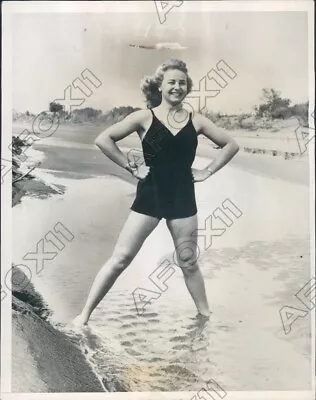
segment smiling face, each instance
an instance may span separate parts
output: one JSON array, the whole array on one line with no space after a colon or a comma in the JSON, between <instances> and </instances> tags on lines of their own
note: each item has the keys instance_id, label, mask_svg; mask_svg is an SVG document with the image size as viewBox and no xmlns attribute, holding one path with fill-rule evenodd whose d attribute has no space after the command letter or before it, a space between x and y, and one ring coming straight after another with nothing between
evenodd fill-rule
<instances>
[{"instance_id":1,"label":"smiling face","mask_svg":"<svg viewBox=\"0 0 316 400\"><path fill-rule=\"evenodd\" d=\"M184 99L187 94L188 89L187 80L187 75L183 72L177 69L168 69L164 74L163 80L161 84L161 90L162 96L169 104L175 105L179 103Z\"/></svg>"}]
</instances>

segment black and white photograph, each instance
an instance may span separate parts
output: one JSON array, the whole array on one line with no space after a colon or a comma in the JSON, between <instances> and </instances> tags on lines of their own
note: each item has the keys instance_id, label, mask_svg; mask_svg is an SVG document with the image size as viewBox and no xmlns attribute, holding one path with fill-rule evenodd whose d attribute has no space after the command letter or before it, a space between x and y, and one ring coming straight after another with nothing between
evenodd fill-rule
<instances>
[{"instance_id":1,"label":"black and white photograph","mask_svg":"<svg viewBox=\"0 0 316 400\"><path fill-rule=\"evenodd\" d=\"M1 398L15 400L47 397L92 399L100 393L107 398L157 400L237 399L310 400L315 399L315 148L314 5L312 1L16 1L3 3L3 25L1 171Z\"/></svg>"}]
</instances>

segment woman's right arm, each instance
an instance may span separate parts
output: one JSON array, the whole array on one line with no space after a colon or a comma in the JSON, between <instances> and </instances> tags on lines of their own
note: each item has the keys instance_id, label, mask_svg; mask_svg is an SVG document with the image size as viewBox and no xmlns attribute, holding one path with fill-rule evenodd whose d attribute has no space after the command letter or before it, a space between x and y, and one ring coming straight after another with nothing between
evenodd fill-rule
<instances>
[{"instance_id":1,"label":"woman's right arm","mask_svg":"<svg viewBox=\"0 0 316 400\"><path fill-rule=\"evenodd\" d=\"M125 156L120 150L116 144L116 142L126 137L132 133L142 128L144 123L148 117L148 110L139 110L132 113L127 116L121 121L109 127L105 130L96 138L95 143L99 148L102 152L114 162L120 166L132 172L129 166L128 160Z\"/></svg>"}]
</instances>

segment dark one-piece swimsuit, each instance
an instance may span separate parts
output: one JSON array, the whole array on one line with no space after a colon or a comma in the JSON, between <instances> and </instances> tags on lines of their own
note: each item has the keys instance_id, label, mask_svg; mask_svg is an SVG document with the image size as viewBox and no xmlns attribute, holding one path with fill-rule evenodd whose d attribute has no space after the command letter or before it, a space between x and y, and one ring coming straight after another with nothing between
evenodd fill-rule
<instances>
[{"instance_id":1,"label":"dark one-piece swimsuit","mask_svg":"<svg viewBox=\"0 0 316 400\"><path fill-rule=\"evenodd\" d=\"M140 180L137 185L136 197L130 209L136 212L162 219L175 219L189 217L195 215L197 212L194 183L192 177L191 167L195 158L197 143L197 133L193 125L191 113L187 124L176 134L172 134L170 130L157 118L152 110L152 122L142 141L142 146L145 165L150 167L149 172L144 180Z\"/></svg>"}]
</instances>

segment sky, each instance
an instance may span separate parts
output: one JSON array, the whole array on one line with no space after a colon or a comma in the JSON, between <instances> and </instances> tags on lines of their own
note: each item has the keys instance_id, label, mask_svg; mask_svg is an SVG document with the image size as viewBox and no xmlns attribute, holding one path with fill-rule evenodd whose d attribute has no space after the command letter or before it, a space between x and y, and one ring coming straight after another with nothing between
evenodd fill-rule
<instances>
[{"instance_id":1,"label":"sky","mask_svg":"<svg viewBox=\"0 0 316 400\"><path fill-rule=\"evenodd\" d=\"M63 97L65 88L73 82L87 68L103 83L93 93L85 99L81 107L92 107L106 111L116 106L146 107L140 89L140 81L144 76L153 74L158 65L174 57L186 62L195 90L199 90L199 81L223 59L236 73L235 79L226 78L227 86L221 89L213 80L207 80L207 89L220 89L216 97L208 98L206 105L209 110L235 113L252 111L254 105L259 103L263 87L274 88L296 103L306 101L308 92L308 60L307 13L303 12L170 12L165 23L161 25L153 8L153 12L117 13L36 13L14 14L12 25L12 38L13 108L18 111L37 113L48 109L49 102ZM180 43L180 49L147 49L128 46L133 45L153 46L165 42ZM73 89L72 97L84 98L79 89Z\"/></svg>"}]
</instances>

